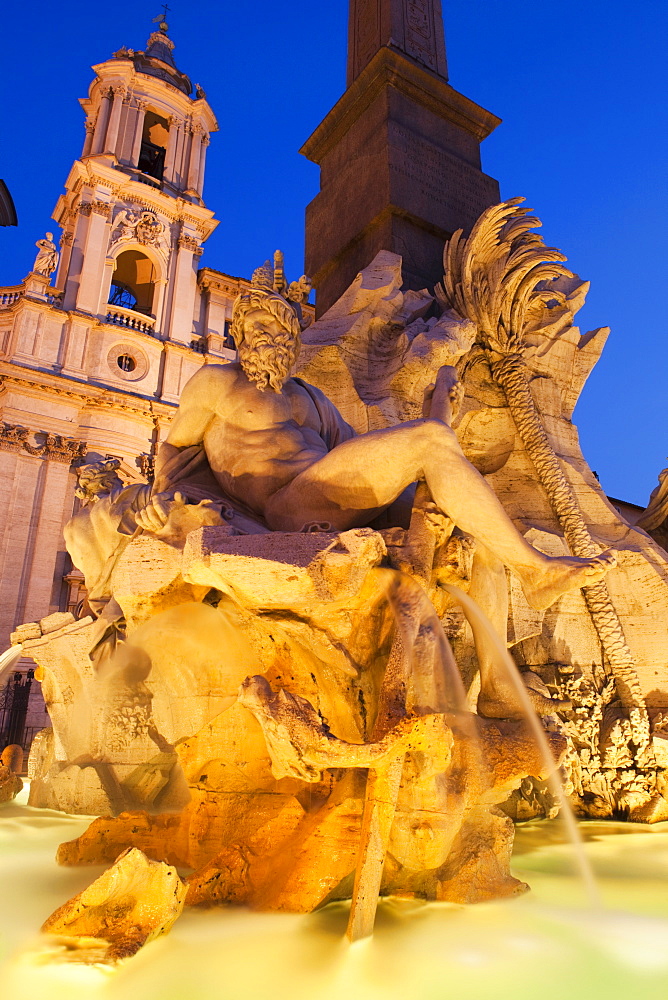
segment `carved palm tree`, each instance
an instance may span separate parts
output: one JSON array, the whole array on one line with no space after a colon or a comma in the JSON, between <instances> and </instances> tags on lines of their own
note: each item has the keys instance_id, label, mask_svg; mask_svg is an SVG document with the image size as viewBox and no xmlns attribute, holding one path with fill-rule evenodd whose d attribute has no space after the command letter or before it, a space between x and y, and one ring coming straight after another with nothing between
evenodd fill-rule
<instances>
[{"instance_id":1,"label":"carved palm tree","mask_svg":"<svg viewBox=\"0 0 668 1000\"><path fill-rule=\"evenodd\" d=\"M482 214L467 240L461 230L455 233L444 249L444 279L435 291L441 303L477 324L478 342L487 355L493 375L503 389L517 429L563 531L572 554L588 558L601 551L588 530L573 489L550 442L531 393L529 372L524 358L526 328L544 303L566 299L553 280L573 276L562 264L566 258L560 251L545 246L541 237L533 231L541 221L529 215L529 209L519 207L524 198L516 198L489 208ZM584 597L623 706L632 722L639 763L651 764L649 720L633 657L605 581L583 589Z\"/></svg>"}]
</instances>

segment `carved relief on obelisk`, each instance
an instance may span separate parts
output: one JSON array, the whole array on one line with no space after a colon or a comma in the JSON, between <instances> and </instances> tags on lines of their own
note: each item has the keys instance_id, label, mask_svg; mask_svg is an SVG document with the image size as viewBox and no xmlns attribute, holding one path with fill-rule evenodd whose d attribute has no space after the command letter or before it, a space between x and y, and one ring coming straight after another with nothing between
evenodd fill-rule
<instances>
[{"instance_id":1,"label":"carved relief on obelisk","mask_svg":"<svg viewBox=\"0 0 668 1000\"><path fill-rule=\"evenodd\" d=\"M351 0L349 27L349 49L347 83L349 87L380 48L387 45L396 48L427 68L447 79L447 65L442 21L441 0Z\"/></svg>"},{"instance_id":2,"label":"carved relief on obelisk","mask_svg":"<svg viewBox=\"0 0 668 1000\"><path fill-rule=\"evenodd\" d=\"M381 29L381 14L382 0L352 0L349 18L349 36L347 86L349 86L371 59L375 53L383 44Z\"/></svg>"}]
</instances>

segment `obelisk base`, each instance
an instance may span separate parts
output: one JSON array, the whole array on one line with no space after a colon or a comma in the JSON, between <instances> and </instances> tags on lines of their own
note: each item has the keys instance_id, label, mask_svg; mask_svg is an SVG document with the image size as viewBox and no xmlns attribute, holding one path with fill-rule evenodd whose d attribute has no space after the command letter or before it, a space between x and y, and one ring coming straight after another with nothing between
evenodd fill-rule
<instances>
[{"instance_id":1,"label":"obelisk base","mask_svg":"<svg viewBox=\"0 0 668 1000\"><path fill-rule=\"evenodd\" d=\"M302 148L302 153L321 166L321 190L306 210L306 268L317 288L317 311L320 315L344 292L359 270L368 265L379 250L389 250L403 256L406 287L431 288L442 276L442 243L458 228L470 229L483 209L500 200L498 183L481 171L479 145L500 120L454 90L448 83L390 47L381 48Z\"/></svg>"}]
</instances>

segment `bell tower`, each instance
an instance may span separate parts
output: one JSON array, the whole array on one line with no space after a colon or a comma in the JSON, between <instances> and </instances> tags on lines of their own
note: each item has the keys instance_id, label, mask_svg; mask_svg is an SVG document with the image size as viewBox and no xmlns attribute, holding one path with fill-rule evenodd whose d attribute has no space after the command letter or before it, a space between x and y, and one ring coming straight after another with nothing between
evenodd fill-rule
<instances>
[{"instance_id":1,"label":"bell tower","mask_svg":"<svg viewBox=\"0 0 668 1000\"><path fill-rule=\"evenodd\" d=\"M217 224L202 200L208 136L219 127L202 89L177 68L166 21L160 17L158 29L151 34L143 52L122 47L109 60L93 67L96 74L86 99L80 100L86 115L84 144L81 156L74 163L66 183L66 193L60 197L53 216L63 229L62 250L56 285L63 293L63 309L183 344L190 344L197 293L197 266L202 246Z\"/></svg>"}]
</instances>

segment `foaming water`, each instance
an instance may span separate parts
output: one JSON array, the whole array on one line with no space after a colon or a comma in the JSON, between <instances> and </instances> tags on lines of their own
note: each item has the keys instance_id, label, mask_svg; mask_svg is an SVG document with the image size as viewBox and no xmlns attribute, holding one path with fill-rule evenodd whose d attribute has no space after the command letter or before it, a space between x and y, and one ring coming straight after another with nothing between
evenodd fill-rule
<instances>
[{"instance_id":1,"label":"foaming water","mask_svg":"<svg viewBox=\"0 0 668 1000\"><path fill-rule=\"evenodd\" d=\"M531 884L533 892L519 898L467 907L396 899L380 900L374 936L350 949L343 938L350 906L339 902L310 915L253 914L240 909L186 910L168 937L153 942L116 970L69 964L39 937L38 927L55 908L91 883L102 868L58 868L53 860L57 844L82 834L90 820L14 803L0 809L0 956L5 960L0 985L0 997L58 1000L216 1000L342 1000L442 1000L444 995L456 994L458 1000L522 1000L539 994L542 1000L627 1000L664 1000L668 988L668 822L651 828L630 824L596 823L572 824L587 873L596 872L606 910L581 907L581 883L571 872L572 849L558 821L528 823L517 829L513 874ZM467 610L484 630L527 709L527 721L549 754L549 746L511 657L474 602ZM436 636L445 694L450 710L464 714L465 693L440 623L424 618Z\"/></svg>"},{"instance_id":2,"label":"foaming water","mask_svg":"<svg viewBox=\"0 0 668 1000\"><path fill-rule=\"evenodd\" d=\"M459 669L441 623L423 588L411 578L395 570L383 569L375 571L384 577L386 593L394 614L397 625L403 632L405 646L409 654L409 665L413 671L416 666L416 635L420 627L428 627L435 644L434 654L432 658L433 672L430 695L433 700L432 711L467 712L467 696Z\"/></svg>"},{"instance_id":3,"label":"foaming water","mask_svg":"<svg viewBox=\"0 0 668 1000\"><path fill-rule=\"evenodd\" d=\"M541 722L534 710L519 671L506 646L478 604L467 594L454 585L445 585L445 589L459 602L472 629L483 637L497 664L512 687L524 711L524 716L535 738L548 774L547 780L551 791L560 805L560 815L572 844L576 863L587 893L589 906L597 911L601 906L601 899L596 880L584 849L577 822L569 802L564 793L557 766Z\"/></svg>"},{"instance_id":4,"label":"foaming water","mask_svg":"<svg viewBox=\"0 0 668 1000\"><path fill-rule=\"evenodd\" d=\"M115 971L55 961L37 932L42 922L57 906L90 883L100 873L100 868L58 868L53 859L57 844L82 832L88 820L13 804L0 810L0 945L5 963L0 978L0 995L17 1000L128 1000L340 1000L439 1000L455 994L458 1000L524 1000L539 995L542 1000L662 1000L668 993L668 822L651 829L634 824L587 822L582 825L585 849L598 877L607 908L601 915L579 905L582 887L570 869L570 848L558 821L533 822L518 828L512 872L530 882L533 892L512 900L465 907L404 900L381 900L373 938L350 948L343 937L348 915L347 904L334 904L311 915L254 914L238 909L186 910L168 936L151 943Z\"/></svg>"}]
</instances>

